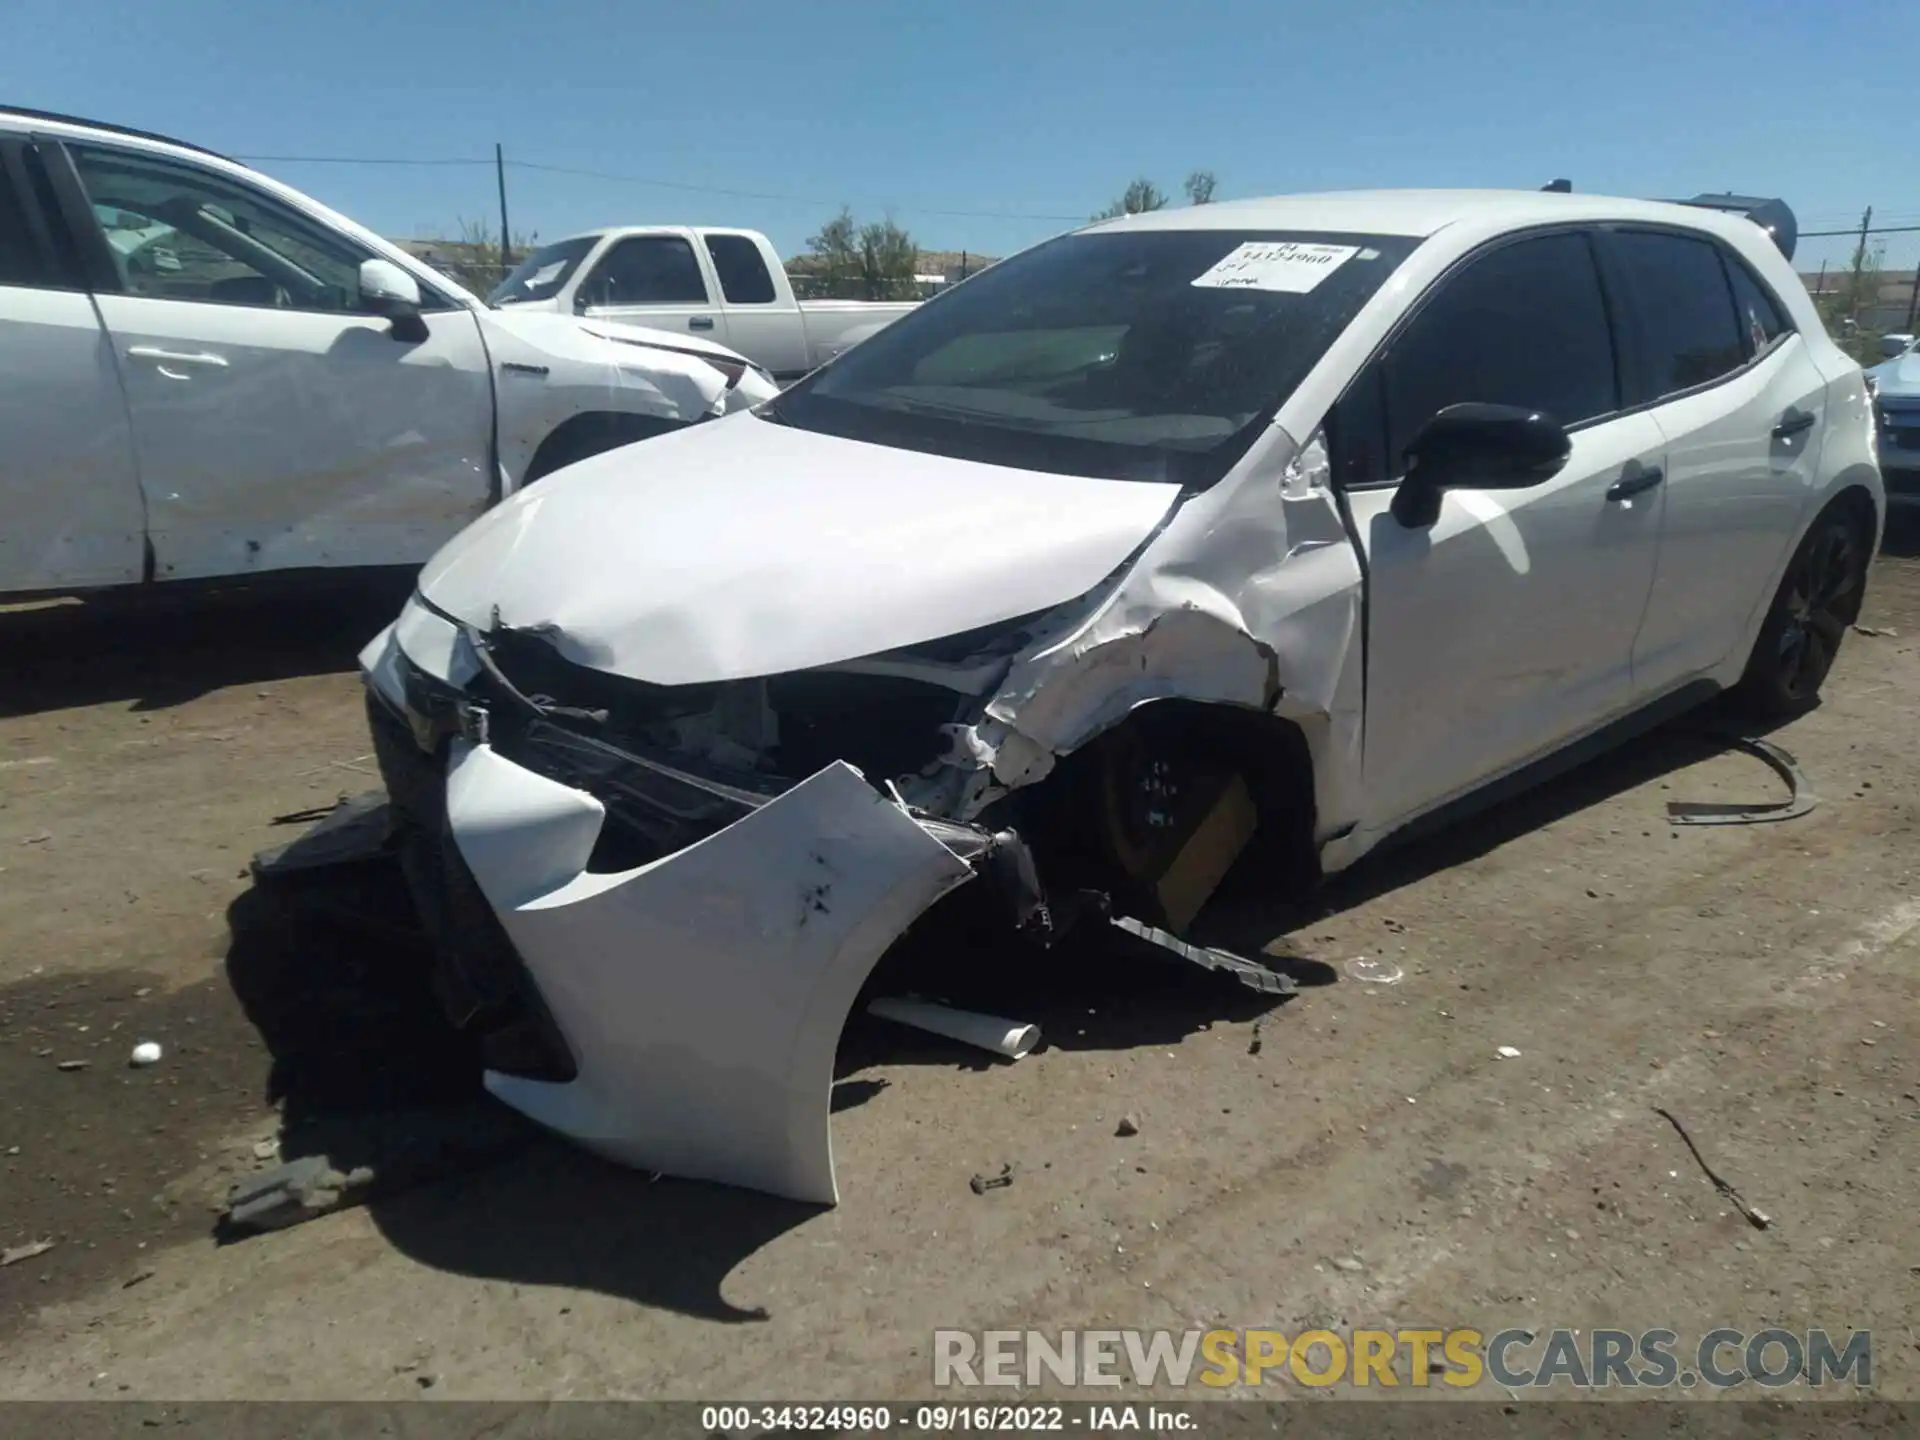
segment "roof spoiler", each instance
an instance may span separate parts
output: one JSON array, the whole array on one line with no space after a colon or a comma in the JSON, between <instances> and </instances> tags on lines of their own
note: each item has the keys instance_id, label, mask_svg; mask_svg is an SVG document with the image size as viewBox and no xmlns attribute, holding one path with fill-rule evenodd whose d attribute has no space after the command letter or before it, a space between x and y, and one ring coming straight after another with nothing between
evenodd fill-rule
<instances>
[{"instance_id":1,"label":"roof spoiler","mask_svg":"<svg viewBox=\"0 0 1920 1440\"><path fill-rule=\"evenodd\" d=\"M1743 215L1768 233L1785 257L1791 262L1797 243L1797 222L1793 213L1783 200L1726 194L1708 194L1678 203Z\"/></svg>"},{"instance_id":2,"label":"roof spoiler","mask_svg":"<svg viewBox=\"0 0 1920 1440\"><path fill-rule=\"evenodd\" d=\"M1788 260L1792 260L1797 242L1797 222L1791 210L1783 200L1727 194L1704 194L1689 200L1669 202L1743 215L1766 232ZM1556 179L1541 187L1542 192L1572 193L1571 180Z\"/></svg>"}]
</instances>

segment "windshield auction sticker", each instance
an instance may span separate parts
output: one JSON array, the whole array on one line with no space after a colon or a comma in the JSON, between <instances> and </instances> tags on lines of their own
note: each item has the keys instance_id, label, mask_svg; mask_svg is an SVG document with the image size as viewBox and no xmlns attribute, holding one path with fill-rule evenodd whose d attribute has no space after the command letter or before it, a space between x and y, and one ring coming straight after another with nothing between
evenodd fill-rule
<instances>
[{"instance_id":1,"label":"windshield auction sticker","mask_svg":"<svg viewBox=\"0 0 1920 1440\"><path fill-rule=\"evenodd\" d=\"M1315 243L1281 242L1244 242L1191 283L1202 288L1245 288L1286 293L1307 293L1358 252L1358 247Z\"/></svg>"}]
</instances>

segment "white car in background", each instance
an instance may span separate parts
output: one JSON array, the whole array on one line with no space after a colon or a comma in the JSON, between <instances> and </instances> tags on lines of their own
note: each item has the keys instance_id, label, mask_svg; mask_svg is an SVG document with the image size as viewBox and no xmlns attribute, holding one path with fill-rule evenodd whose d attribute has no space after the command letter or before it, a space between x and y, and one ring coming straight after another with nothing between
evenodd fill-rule
<instances>
[{"instance_id":1,"label":"white car in background","mask_svg":"<svg viewBox=\"0 0 1920 1440\"><path fill-rule=\"evenodd\" d=\"M542 475L589 454L738 410L778 392L769 376L735 352L698 336L664 334L607 320L497 311L364 228L244 166L174 140L36 112L0 109L0 594L77 590L319 568L416 565L490 505Z\"/></svg>"},{"instance_id":2,"label":"white car in background","mask_svg":"<svg viewBox=\"0 0 1920 1440\"><path fill-rule=\"evenodd\" d=\"M894 939L949 891L998 898L1010 923L1044 939L1089 891L1156 944L1185 927L1232 864L1269 867L1270 889L1344 869L1390 838L1451 817L1729 686L1770 715L1811 704L1860 605L1885 506L1863 372L1831 342L1787 259L1793 226L1715 208L1554 193L1411 191L1252 199L1123 218L1039 245L906 316L754 412L590 461L491 512L433 558L403 614L363 652L375 744L461 1015L483 1033L492 1092L543 1123L628 1163L830 1203L836 1194L827 1124L833 1050L851 1002Z\"/></svg>"}]
</instances>

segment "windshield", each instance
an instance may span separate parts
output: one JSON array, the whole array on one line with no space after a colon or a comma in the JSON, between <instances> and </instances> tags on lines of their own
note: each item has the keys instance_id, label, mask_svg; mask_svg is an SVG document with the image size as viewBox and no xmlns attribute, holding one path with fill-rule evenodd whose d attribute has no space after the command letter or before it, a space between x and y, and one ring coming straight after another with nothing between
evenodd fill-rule
<instances>
[{"instance_id":1,"label":"windshield","mask_svg":"<svg viewBox=\"0 0 1920 1440\"><path fill-rule=\"evenodd\" d=\"M885 445L1057 473L1209 485L1225 474L1276 409L1418 241L1407 237L1198 229L1077 234L1057 239L1002 262L878 332L760 412L781 423Z\"/></svg>"},{"instance_id":2,"label":"windshield","mask_svg":"<svg viewBox=\"0 0 1920 1440\"><path fill-rule=\"evenodd\" d=\"M598 243L599 236L584 236L557 242L540 248L524 259L488 297L489 304L500 306L552 298L563 288L579 264Z\"/></svg>"}]
</instances>

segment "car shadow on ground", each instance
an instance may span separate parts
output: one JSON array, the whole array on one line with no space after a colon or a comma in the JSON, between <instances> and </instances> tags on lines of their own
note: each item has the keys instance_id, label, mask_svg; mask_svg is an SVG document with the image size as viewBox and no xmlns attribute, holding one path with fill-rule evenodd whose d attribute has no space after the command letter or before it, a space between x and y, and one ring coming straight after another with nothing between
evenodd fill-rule
<instances>
[{"instance_id":1,"label":"car shadow on ground","mask_svg":"<svg viewBox=\"0 0 1920 1440\"><path fill-rule=\"evenodd\" d=\"M325 1155L336 1169L387 1163L398 1132L418 1152L420 1137L451 1136L447 1163L371 1197L368 1208L381 1231L407 1256L446 1271L531 1285L572 1286L702 1318L734 1323L766 1318L725 1298L726 1279L753 1253L818 1213L815 1208L714 1185L652 1177L598 1160L524 1125L482 1094L474 1050L449 1027L432 995L425 952L396 873L376 865L254 887L232 906L229 982L271 1055L270 1092L283 1109L281 1156ZM1284 1002L1184 962L1093 939L1045 952L1015 944L958 914L936 933L917 934L884 961L867 993L918 993L1040 1025L1050 1047L1072 1052L1171 1044L1205 1025L1254 1019ZM1304 985L1339 982L1334 965L1291 947L1294 931L1724 750L1713 709L1663 728L1440 835L1365 863L1306 901L1261 895L1258 880L1238 879L1195 938L1256 954ZM857 1006L840 1043L832 1105L839 1112L882 1094L888 1082L874 1068L920 1065L971 1071L1002 1062L952 1042L867 1016ZM1755 800L1775 797L1777 781L1756 761Z\"/></svg>"},{"instance_id":2,"label":"car shadow on ground","mask_svg":"<svg viewBox=\"0 0 1920 1440\"><path fill-rule=\"evenodd\" d=\"M413 570L384 570L292 577L218 588L164 586L0 607L0 653L7 655L8 683L0 697L0 718L124 701L140 712L162 710L226 687L349 670L362 646L397 615L413 585Z\"/></svg>"}]
</instances>

